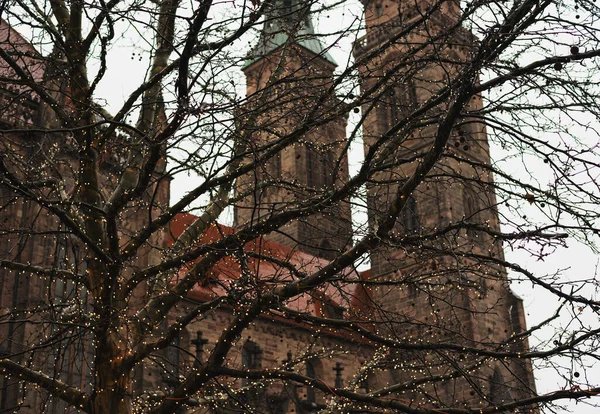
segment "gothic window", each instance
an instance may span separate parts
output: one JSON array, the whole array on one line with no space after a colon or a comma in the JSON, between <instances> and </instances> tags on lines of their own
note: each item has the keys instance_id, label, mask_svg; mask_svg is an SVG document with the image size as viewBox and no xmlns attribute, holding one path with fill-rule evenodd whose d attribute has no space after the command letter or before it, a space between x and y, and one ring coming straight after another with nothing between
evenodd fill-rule
<instances>
[{"instance_id":1,"label":"gothic window","mask_svg":"<svg viewBox=\"0 0 600 414\"><path fill-rule=\"evenodd\" d=\"M399 369L393 368L395 369L390 369L389 371L391 378L393 384L398 384L400 383L402 378L401 377Z\"/></svg>"},{"instance_id":2,"label":"gothic window","mask_svg":"<svg viewBox=\"0 0 600 414\"><path fill-rule=\"evenodd\" d=\"M417 99L416 88L414 82L407 83L396 86L388 91L389 123L388 128L393 126L411 113L417 105Z\"/></svg>"},{"instance_id":3,"label":"gothic window","mask_svg":"<svg viewBox=\"0 0 600 414\"><path fill-rule=\"evenodd\" d=\"M359 383L359 392L366 394L370 393L373 388L374 384L378 383L377 382L373 376L374 375L366 375ZM360 361L361 366L365 364L365 361Z\"/></svg>"},{"instance_id":4,"label":"gothic window","mask_svg":"<svg viewBox=\"0 0 600 414\"><path fill-rule=\"evenodd\" d=\"M306 376L309 378L317 378L317 374L316 370L315 361L309 359L306 363ZM306 401L309 403L316 403L316 398L315 390L312 386L307 386L306 393Z\"/></svg>"},{"instance_id":5,"label":"gothic window","mask_svg":"<svg viewBox=\"0 0 600 414\"><path fill-rule=\"evenodd\" d=\"M416 88L415 84L411 81L409 84L405 84L402 89L400 98L399 103L401 108L405 111L405 115L407 115L413 111L418 104L418 100Z\"/></svg>"},{"instance_id":6,"label":"gothic window","mask_svg":"<svg viewBox=\"0 0 600 414\"><path fill-rule=\"evenodd\" d=\"M370 385L368 380L366 379L360 382L359 388L364 394L368 394L370 391Z\"/></svg>"},{"instance_id":7,"label":"gothic window","mask_svg":"<svg viewBox=\"0 0 600 414\"><path fill-rule=\"evenodd\" d=\"M331 188L335 183L335 176L333 154L329 149L322 155L322 163L324 182L324 186L327 188Z\"/></svg>"},{"instance_id":8,"label":"gothic window","mask_svg":"<svg viewBox=\"0 0 600 414\"><path fill-rule=\"evenodd\" d=\"M334 176L332 154L330 151L324 151L323 153L319 153L317 149L307 146L306 149L306 167L307 185L311 188L317 189L330 188L334 183Z\"/></svg>"},{"instance_id":9,"label":"gothic window","mask_svg":"<svg viewBox=\"0 0 600 414\"><path fill-rule=\"evenodd\" d=\"M319 256L323 258L332 260L336 255L336 251L332 248L331 244L327 239L323 239L320 243L319 247L318 256Z\"/></svg>"},{"instance_id":10,"label":"gothic window","mask_svg":"<svg viewBox=\"0 0 600 414\"><path fill-rule=\"evenodd\" d=\"M465 214L464 215L464 219L468 222L472 224L479 224L480 220L480 209L478 201L473 191L466 185L463 189L463 201ZM474 239L478 237L478 233L475 229L471 228L467 228L466 234L470 239Z\"/></svg>"},{"instance_id":11,"label":"gothic window","mask_svg":"<svg viewBox=\"0 0 600 414\"><path fill-rule=\"evenodd\" d=\"M408 281L407 284L407 289L409 298L413 299L417 297L418 292L416 283L413 281Z\"/></svg>"},{"instance_id":12,"label":"gothic window","mask_svg":"<svg viewBox=\"0 0 600 414\"><path fill-rule=\"evenodd\" d=\"M523 309L519 299L511 293L509 296L509 305L508 314L510 327L513 335L522 333L525 330L521 322L522 314ZM513 344L513 349L521 352L525 352L525 344L523 341L519 340Z\"/></svg>"},{"instance_id":13,"label":"gothic window","mask_svg":"<svg viewBox=\"0 0 600 414\"><path fill-rule=\"evenodd\" d=\"M381 95L379 103L376 109L378 114L377 114L380 121L380 125L384 130L383 132L388 129L391 124L390 119L390 97L388 93L385 93Z\"/></svg>"},{"instance_id":14,"label":"gothic window","mask_svg":"<svg viewBox=\"0 0 600 414\"><path fill-rule=\"evenodd\" d=\"M406 234L417 233L420 229L420 224L418 216L417 203L413 196L409 196L401 212L401 224Z\"/></svg>"},{"instance_id":15,"label":"gothic window","mask_svg":"<svg viewBox=\"0 0 600 414\"><path fill-rule=\"evenodd\" d=\"M282 162L281 153L279 152L273 156L269 161L269 169L268 174L269 172L270 178L276 179L281 178L282 174Z\"/></svg>"},{"instance_id":16,"label":"gothic window","mask_svg":"<svg viewBox=\"0 0 600 414\"><path fill-rule=\"evenodd\" d=\"M241 356L242 360L242 368L245 370L254 370L260 368L260 361L261 351L259 346L255 343L251 341L247 341L242 348L242 352ZM248 378L242 378L242 386L248 386Z\"/></svg>"},{"instance_id":17,"label":"gothic window","mask_svg":"<svg viewBox=\"0 0 600 414\"><path fill-rule=\"evenodd\" d=\"M400 120L402 112L399 110L400 106L399 97L401 96L400 91L396 88L390 90L389 106L390 118L390 123L389 127L391 127L397 123Z\"/></svg>"},{"instance_id":18,"label":"gothic window","mask_svg":"<svg viewBox=\"0 0 600 414\"><path fill-rule=\"evenodd\" d=\"M512 396L510 390L506 384L504 376L498 367L494 369L493 375L489 379L489 394L488 398L490 402L495 405L500 405L512 401Z\"/></svg>"},{"instance_id":19,"label":"gothic window","mask_svg":"<svg viewBox=\"0 0 600 414\"><path fill-rule=\"evenodd\" d=\"M174 385L178 383L180 379L181 369L181 341L179 335L177 335L166 349L165 353L164 376L165 381L170 384Z\"/></svg>"}]
</instances>

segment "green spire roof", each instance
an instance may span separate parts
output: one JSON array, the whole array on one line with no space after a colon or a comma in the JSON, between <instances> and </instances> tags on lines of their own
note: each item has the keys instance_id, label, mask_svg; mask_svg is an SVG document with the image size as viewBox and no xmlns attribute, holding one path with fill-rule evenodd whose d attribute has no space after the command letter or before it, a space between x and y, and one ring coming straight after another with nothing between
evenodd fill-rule
<instances>
[{"instance_id":1,"label":"green spire roof","mask_svg":"<svg viewBox=\"0 0 600 414\"><path fill-rule=\"evenodd\" d=\"M293 37L293 42L302 47L336 65L334 60L317 38L310 17L310 7L305 0L275 0L272 8L267 11L265 15L265 20L258 44L254 47L244 64L244 68L249 66L283 45L290 41L290 37Z\"/></svg>"}]
</instances>

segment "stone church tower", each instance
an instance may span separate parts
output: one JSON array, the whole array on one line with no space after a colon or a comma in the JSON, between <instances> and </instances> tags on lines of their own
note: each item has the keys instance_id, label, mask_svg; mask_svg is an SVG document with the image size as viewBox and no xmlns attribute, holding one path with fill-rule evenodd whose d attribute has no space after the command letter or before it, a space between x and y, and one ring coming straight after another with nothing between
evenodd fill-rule
<instances>
[{"instance_id":1,"label":"stone church tower","mask_svg":"<svg viewBox=\"0 0 600 414\"><path fill-rule=\"evenodd\" d=\"M309 4L296 0L276 1L267 14L260 38L243 69L246 76L248 102L242 111L247 125L253 125L252 141L247 144L247 156L257 164L255 170L237 181L235 191L241 200L235 207L234 227L252 224L288 209L294 209L308 198L318 203L339 184L347 181L348 173L345 132L347 121L345 116L332 117L339 102L331 89L336 64L316 37L309 15ZM339 202L327 208L321 213L288 224L266 237L288 247L324 258L331 258L352 243L352 229L349 203ZM309 124L304 121L310 111L317 111L316 122Z\"/></svg>"},{"instance_id":2,"label":"stone church tower","mask_svg":"<svg viewBox=\"0 0 600 414\"><path fill-rule=\"evenodd\" d=\"M519 352L528 350L528 344L516 335L526 329L522 302L509 290L501 243L491 236L500 230L492 175L486 167L491 164L485 127L475 117L482 104L479 96L474 96L457 121L443 159L406 202L392 237L371 255L371 280L382 285L373 291L373 299L384 318L385 330L396 338L414 343L434 343ZM248 157L256 162L256 170L240 179L235 190L241 201L236 205L234 226L260 221L295 205L294 200L323 194L348 178L346 154L342 152L345 142L345 117L318 125L304 125L304 116L330 86L335 64L316 37L305 4L295 0L276 2L265 22L259 42L245 66L248 102L242 114L258 131L259 140L247 148ZM367 34L356 42L354 53L359 66L362 93L371 95L363 107L365 154L381 144L375 158L384 166L368 188L369 223L374 226L398 191L398 184L412 177L417 161L433 143L446 106L427 103L436 93L456 81L477 43L471 33L458 25L458 2L445 2L435 11L426 1L415 4L394 0L364 1ZM500 404L536 394L530 363L490 361L482 364L469 357L461 359L426 351L391 354L381 382L398 384L419 377L419 372L449 376L441 385L417 387L400 396L414 403L444 407L452 406ZM319 215L290 224L266 237L276 242L324 258L335 257L335 252L350 244L351 234L350 208L342 202ZM322 111L331 113L338 101L332 94ZM442 229L441 235L410 245L422 235L431 234ZM472 373L475 368L477 374L463 377L452 372L464 370ZM285 142L291 136L292 146Z\"/></svg>"},{"instance_id":3,"label":"stone church tower","mask_svg":"<svg viewBox=\"0 0 600 414\"><path fill-rule=\"evenodd\" d=\"M487 168L490 164L489 148L484 124L477 122L476 113L482 108L481 98L475 95L458 118L443 156L434 169L407 199L393 233L380 249L372 253L371 281L383 283L374 292L374 299L389 322L385 328L395 338L415 344L443 344L521 352L528 349L528 344L516 335L525 330L522 302L509 289L501 243L492 236L500 230L492 175ZM383 215L390 201L396 198L401 184L412 176L418 163L434 142L440 122L446 114L447 106L434 103L435 94L456 84L477 45L472 34L460 26L458 2L401 2L397 0L364 1L367 34L356 42L354 54L360 65L361 90L371 98L363 107L365 153L369 154L379 145L375 158L383 168L368 189L369 222L373 227ZM415 351L390 356L390 382L399 383L417 378L424 369L432 375L448 375L448 379L435 386L417 387L403 397L415 403L445 407L466 404L500 404L535 395L535 388L530 363L487 361L480 365L470 357L454 359L457 355ZM469 378L451 374L456 371L477 372Z\"/></svg>"}]
</instances>

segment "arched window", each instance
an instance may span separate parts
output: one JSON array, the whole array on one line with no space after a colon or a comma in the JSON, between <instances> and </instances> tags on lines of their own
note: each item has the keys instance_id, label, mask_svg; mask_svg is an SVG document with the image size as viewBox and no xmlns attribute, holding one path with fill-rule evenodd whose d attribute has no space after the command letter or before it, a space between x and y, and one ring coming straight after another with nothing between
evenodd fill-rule
<instances>
[{"instance_id":1,"label":"arched window","mask_svg":"<svg viewBox=\"0 0 600 414\"><path fill-rule=\"evenodd\" d=\"M184 376L186 367L186 359L187 353L185 350L189 349L190 341L189 334L186 329L182 329L173 339L164 351L163 378L168 385L174 386L178 385Z\"/></svg>"},{"instance_id":2,"label":"arched window","mask_svg":"<svg viewBox=\"0 0 600 414\"><path fill-rule=\"evenodd\" d=\"M411 298L412 299L417 297L418 293L417 285L415 281L410 280L408 281L407 282L407 289L409 298Z\"/></svg>"},{"instance_id":3,"label":"arched window","mask_svg":"<svg viewBox=\"0 0 600 414\"><path fill-rule=\"evenodd\" d=\"M375 17L379 18L380 17L383 15L383 7L381 2L378 2L375 6Z\"/></svg>"},{"instance_id":4,"label":"arched window","mask_svg":"<svg viewBox=\"0 0 600 414\"><path fill-rule=\"evenodd\" d=\"M420 225L416 200L411 196L409 196L401 212L401 224L406 234L418 233L420 229Z\"/></svg>"},{"instance_id":5,"label":"arched window","mask_svg":"<svg viewBox=\"0 0 600 414\"><path fill-rule=\"evenodd\" d=\"M335 182L334 160L332 152L330 148L318 149L312 146L306 146L306 174L307 186L314 189L322 189L332 187Z\"/></svg>"},{"instance_id":6,"label":"arched window","mask_svg":"<svg viewBox=\"0 0 600 414\"><path fill-rule=\"evenodd\" d=\"M384 119L386 122L388 128L390 128L413 112L418 102L417 98L416 87L413 81L408 83L397 85L389 89L384 99L387 113Z\"/></svg>"},{"instance_id":7,"label":"arched window","mask_svg":"<svg viewBox=\"0 0 600 414\"><path fill-rule=\"evenodd\" d=\"M321 378L323 373L321 361L317 359L310 359L306 361L306 369L305 373L306 377L316 379ZM318 403L319 395L316 389L312 387L307 385L306 388L306 403L308 403L308 409L315 407Z\"/></svg>"},{"instance_id":8,"label":"arched window","mask_svg":"<svg viewBox=\"0 0 600 414\"><path fill-rule=\"evenodd\" d=\"M463 189L464 220L472 224L480 224L480 209L478 201L472 189L466 185ZM473 228L467 228L466 232L468 237L474 239L478 237L478 232Z\"/></svg>"},{"instance_id":9,"label":"arched window","mask_svg":"<svg viewBox=\"0 0 600 414\"><path fill-rule=\"evenodd\" d=\"M269 173L271 179L278 179L282 177L282 156L281 152L279 152L273 156L269 161L269 169L268 173Z\"/></svg>"},{"instance_id":10,"label":"arched window","mask_svg":"<svg viewBox=\"0 0 600 414\"><path fill-rule=\"evenodd\" d=\"M320 167L317 154L314 148L310 147L306 147L306 167L307 185L312 188L317 188L321 187L322 174L319 167Z\"/></svg>"},{"instance_id":11,"label":"arched window","mask_svg":"<svg viewBox=\"0 0 600 414\"><path fill-rule=\"evenodd\" d=\"M73 337L67 342L63 342L47 356L49 363L53 365L57 379L64 381L90 392L93 386L93 366L94 362L93 335L84 328L73 328ZM56 321L69 320L74 314L87 313L91 306L91 302L86 287L75 281L56 278L49 278L48 292L52 297L52 304L51 309L55 313L53 317ZM53 246L54 268L64 270L70 269L77 274L85 273L87 266L82 256L82 249L65 238L58 238ZM45 412L56 414L68 411L64 402L56 398L50 398ZM51 327L53 334L57 334L60 330L60 323Z\"/></svg>"},{"instance_id":12,"label":"arched window","mask_svg":"<svg viewBox=\"0 0 600 414\"><path fill-rule=\"evenodd\" d=\"M336 304L329 300L327 300L323 302L323 313L325 317L335 319L343 319L344 317L344 308Z\"/></svg>"},{"instance_id":13,"label":"arched window","mask_svg":"<svg viewBox=\"0 0 600 414\"><path fill-rule=\"evenodd\" d=\"M321 149L311 146L307 146L305 151L306 155L306 178L307 186L314 189L323 189L332 187L335 182L334 160L331 148L325 148Z\"/></svg>"},{"instance_id":14,"label":"arched window","mask_svg":"<svg viewBox=\"0 0 600 414\"><path fill-rule=\"evenodd\" d=\"M164 366L165 370L164 377L165 381L169 384L177 384L179 381L181 372L181 341L178 334L172 341L165 351L165 362Z\"/></svg>"},{"instance_id":15,"label":"arched window","mask_svg":"<svg viewBox=\"0 0 600 414\"><path fill-rule=\"evenodd\" d=\"M255 343L251 341L246 341L242 349L241 360L242 358L242 368L245 370L254 370L260 368L260 361L261 351L259 346ZM242 380L242 385L244 386L248 385L248 379L244 378Z\"/></svg>"},{"instance_id":16,"label":"arched window","mask_svg":"<svg viewBox=\"0 0 600 414\"><path fill-rule=\"evenodd\" d=\"M493 375L489 379L489 393L488 398L490 402L495 405L500 405L512 401L512 395L510 390L506 383L504 376L497 366L494 370Z\"/></svg>"},{"instance_id":17,"label":"arched window","mask_svg":"<svg viewBox=\"0 0 600 414\"><path fill-rule=\"evenodd\" d=\"M331 148L327 148L321 157L322 170L323 178L323 186L327 188L332 188L335 183L335 175L336 177L334 154Z\"/></svg>"}]
</instances>

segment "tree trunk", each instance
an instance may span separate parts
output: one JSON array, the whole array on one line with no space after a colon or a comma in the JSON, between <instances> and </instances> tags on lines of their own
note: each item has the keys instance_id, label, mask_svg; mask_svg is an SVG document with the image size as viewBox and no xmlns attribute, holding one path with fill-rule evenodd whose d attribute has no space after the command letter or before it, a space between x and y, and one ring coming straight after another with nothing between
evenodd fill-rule
<instances>
[{"instance_id":1,"label":"tree trunk","mask_svg":"<svg viewBox=\"0 0 600 414\"><path fill-rule=\"evenodd\" d=\"M122 361L127 352L127 343L126 338L116 332L108 333L105 338L99 338L97 342L96 365L96 375L95 392L92 405L93 410L92 414L128 414L132 412L132 371L123 367Z\"/></svg>"}]
</instances>

